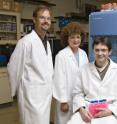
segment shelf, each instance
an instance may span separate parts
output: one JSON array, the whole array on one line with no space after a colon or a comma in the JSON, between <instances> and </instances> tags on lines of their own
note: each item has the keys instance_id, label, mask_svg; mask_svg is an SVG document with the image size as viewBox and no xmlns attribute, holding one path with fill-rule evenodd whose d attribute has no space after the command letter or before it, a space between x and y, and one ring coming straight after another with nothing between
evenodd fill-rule
<instances>
[{"instance_id":1,"label":"shelf","mask_svg":"<svg viewBox=\"0 0 117 124\"><path fill-rule=\"evenodd\" d=\"M17 40L0 40L0 45L11 44L16 44L17 42Z\"/></svg>"},{"instance_id":2,"label":"shelf","mask_svg":"<svg viewBox=\"0 0 117 124\"><path fill-rule=\"evenodd\" d=\"M53 17L56 19L63 19L64 18L72 20L80 20L87 21L87 18L84 16L74 16L66 17L62 16Z\"/></svg>"},{"instance_id":3,"label":"shelf","mask_svg":"<svg viewBox=\"0 0 117 124\"><path fill-rule=\"evenodd\" d=\"M66 18L70 19L72 17L67 17L61 16L57 16L53 18L58 19Z\"/></svg>"},{"instance_id":4,"label":"shelf","mask_svg":"<svg viewBox=\"0 0 117 124\"><path fill-rule=\"evenodd\" d=\"M56 23L56 21L54 20L52 20L51 23Z\"/></svg>"},{"instance_id":5,"label":"shelf","mask_svg":"<svg viewBox=\"0 0 117 124\"><path fill-rule=\"evenodd\" d=\"M4 11L0 11L0 44L1 42L5 44L5 43L9 41L9 42L11 41L15 41L13 40L17 41L16 40L18 41L20 38L20 14L18 13L8 12Z\"/></svg>"},{"instance_id":6,"label":"shelf","mask_svg":"<svg viewBox=\"0 0 117 124\"><path fill-rule=\"evenodd\" d=\"M10 31L0 30L0 33L11 33L16 34L18 32L14 31Z\"/></svg>"},{"instance_id":7,"label":"shelf","mask_svg":"<svg viewBox=\"0 0 117 124\"><path fill-rule=\"evenodd\" d=\"M0 23L11 23L16 24L16 22L8 21L0 21Z\"/></svg>"},{"instance_id":8,"label":"shelf","mask_svg":"<svg viewBox=\"0 0 117 124\"><path fill-rule=\"evenodd\" d=\"M22 37L23 36L25 35L23 34L26 34L30 32L31 32L34 27L32 19L21 19L22 28L21 33L23 33Z\"/></svg>"},{"instance_id":9,"label":"shelf","mask_svg":"<svg viewBox=\"0 0 117 124\"><path fill-rule=\"evenodd\" d=\"M62 32L60 31L56 31L56 34L60 34Z\"/></svg>"},{"instance_id":10,"label":"shelf","mask_svg":"<svg viewBox=\"0 0 117 124\"><path fill-rule=\"evenodd\" d=\"M40 0L15 0L13 1L19 2L32 4L36 5L39 4L50 6L55 6L57 5L52 3L42 0L44 1Z\"/></svg>"}]
</instances>

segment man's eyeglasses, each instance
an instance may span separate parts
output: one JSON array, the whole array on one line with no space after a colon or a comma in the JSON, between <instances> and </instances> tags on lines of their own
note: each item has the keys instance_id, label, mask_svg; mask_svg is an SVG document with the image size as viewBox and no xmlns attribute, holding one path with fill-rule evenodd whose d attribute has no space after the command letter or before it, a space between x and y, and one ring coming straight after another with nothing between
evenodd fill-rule
<instances>
[{"instance_id":1,"label":"man's eyeglasses","mask_svg":"<svg viewBox=\"0 0 117 124\"><path fill-rule=\"evenodd\" d=\"M39 16L39 19L42 20L46 20L51 21L51 18L49 17Z\"/></svg>"},{"instance_id":2,"label":"man's eyeglasses","mask_svg":"<svg viewBox=\"0 0 117 124\"><path fill-rule=\"evenodd\" d=\"M94 49L94 51L98 53L99 52L107 52L109 50L107 49Z\"/></svg>"}]
</instances>

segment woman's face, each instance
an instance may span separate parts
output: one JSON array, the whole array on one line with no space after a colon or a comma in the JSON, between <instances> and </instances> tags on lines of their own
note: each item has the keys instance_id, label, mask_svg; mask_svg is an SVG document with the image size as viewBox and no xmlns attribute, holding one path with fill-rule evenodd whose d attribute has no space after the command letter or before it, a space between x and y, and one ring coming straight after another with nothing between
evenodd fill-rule
<instances>
[{"instance_id":1,"label":"woman's face","mask_svg":"<svg viewBox=\"0 0 117 124\"><path fill-rule=\"evenodd\" d=\"M68 43L72 50L73 49L74 50L79 48L81 42L81 38L80 34L73 34L69 36L68 39Z\"/></svg>"}]
</instances>

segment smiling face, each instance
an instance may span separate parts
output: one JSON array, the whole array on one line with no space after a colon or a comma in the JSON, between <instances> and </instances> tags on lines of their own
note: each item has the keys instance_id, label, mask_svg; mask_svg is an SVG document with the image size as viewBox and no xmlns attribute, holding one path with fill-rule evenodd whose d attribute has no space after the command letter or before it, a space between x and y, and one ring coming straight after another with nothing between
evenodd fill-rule
<instances>
[{"instance_id":1,"label":"smiling face","mask_svg":"<svg viewBox=\"0 0 117 124\"><path fill-rule=\"evenodd\" d=\"M108 47L105 45L100 43L96 45L94 45L94 47L95 61L98 66L103 66L108 60L109 54L110 56L111 51L109 51Z\"/></svg>"},{"instance_id":2,"label":"smiling face","mask_svg":"<svg viewBox=\"0 0 117 124\"><path fill-rule=\"evenodd\" d=\"M35 30L37 30L37 32L41 32L41 31L45 32L50 28L51 24L50 12L47 10L42 10L37 12L37 16L35 17L33 17L33 21L35 26Z\"/></svg>"},{"instance_id":3,"label":"smiling face","mask_svg":"<svg viewBox=\"0 0 117 124\"><path fill-rule=\"evenodd\" d=\"M81 42L81 38L80 34L73 34L69 36L68 39L68 43L70 47L73 51L79 48Z\"/></svg>"}]
</instances>

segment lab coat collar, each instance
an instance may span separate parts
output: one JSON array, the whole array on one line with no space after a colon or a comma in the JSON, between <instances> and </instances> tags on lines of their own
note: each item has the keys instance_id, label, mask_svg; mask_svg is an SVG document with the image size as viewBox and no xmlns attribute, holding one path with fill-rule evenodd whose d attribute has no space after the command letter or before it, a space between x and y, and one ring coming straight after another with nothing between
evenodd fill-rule
<instances>
[{"instance_id":1,"label":"lab coat collar","mask_svg":"<svg viewBox=\"0 0 117 124\"><path fill-rule=\"evenodd\" d=\"M108 79L109 75L110 77L111 75L113 72L113 71L117 70L117 64L110 59L110 64L106 73L103 79L103 84L101 85L104 85L105 84L107 79Z\"/></svg>"},{"instance_id":2,"label":"lab coat collar","mask_svg":"<svg viewBox=\"0 0 117 124\"><path fill-rule=\"evenodd\" d=\"M90 66L92 73L101 80L100 76L95 66L95 61L91 63ZM105 76L109 73L107 72L111 72L108 70L113 69L117 69L117 64L114 62L109 58L110 62L110 64Z\"/></svg>"},{"instance_id":3,"label":"lab coat collar","mask_svg":"<svg viewBox=\"0 0 117 124\"><path fill-rule=\"evenodd\" d=\"M74 54L70 47L69 46L66 48L68 52L67 55L69 56L73 56Z\"/></svg>"},{"instance_id":4,"label":"lab coat collar","mask_svg":"<svg viewBox=\"0 0 117 124\"><path fill-rule=\"evenodd\" d=\"M69 46L65 49L67 49L67 55L72 58L72 59L76 65L78 65L77 61L73 52L71 48Z\"/></svg>"},{"instance_id":5,"label":"lab coat collar","mask_svg":"<svg viewBox=\"0 0 117 124\"><path fill-rule=\"evenodd\" d=\"M110 63L109 68L117 68L117 63L116 63L109 58ZM95 67L95 62L96 61L92 62L94 67Z\"/></svg>"},{"instance_id":6,"label":"lab coat collar","mask_svg":"<svg viewBox=\"0 0 117 124\"><path fill-rule=\"evenodd\" d=\"M42 40L35 31L36 30L32 30L31 34L34 38L35 41L41 41L41 42L38 42L41 46L42 47L45 54L47 54L48 52L48 48L49 50L48 46L49 47L47 42L47 53L46 52L46 51L42 42L43 41Z\"/></svg>"},{"instance_id":7,"label":"lab coat collar","mask_svg":"<svg viewBox=\"0 0 117 124\"><path fill-rule=\"evenodd\" d=\"M41 39L35 31L36 30L32 30L31 35L32 33L32 36L36 39L41 40Z\"/></svg>"},{"instance_id":8,"label":"lab coat collar","mask_svg":"<svg viewBox=\"0 0 117 124\"><path fill-rule=\"evenodd\" d=\"M92 74L99 78L99 80L101 80L100 76L97 70L95 65L95 61L91 63L90 62L90 67Z\"/></svg>"},{"instance_id":9,"label":"lab coat collar","mask_svg":"<svg viewBox=\"0 0 117 124\"><path fill-rule=\"evenodd\" d=\"M117 69L117 63L113 62L110 58L109 61L110 59L110 64L109 68L113 69Z\"/></svg>"},{"instance_id":10,"label":"lab coat collar","mask_svg":"<svg viewBox=\"0 0 117 124\"><path fill-rule=\"evenodd\" d=\"M109 67L113 68L117 68L117 63L114 62L109 58L110 63ZM91 68L93 71L95 67L95 61L94 61L90 64L92 65Z\"/></svg>"},{"instance_id":11,"label":"lab coat collar","mask_svg":"<svg viewBox=\"0 0 117 124\"><path fill-rule=\"evenodd\" d=\"M66 49L68 50L68 54L67 52L68 56L74 56L74 54L72 50L68 45ZM81 48L78 48L78 53L80 49Z\"/></svg>"}]
</instances>

